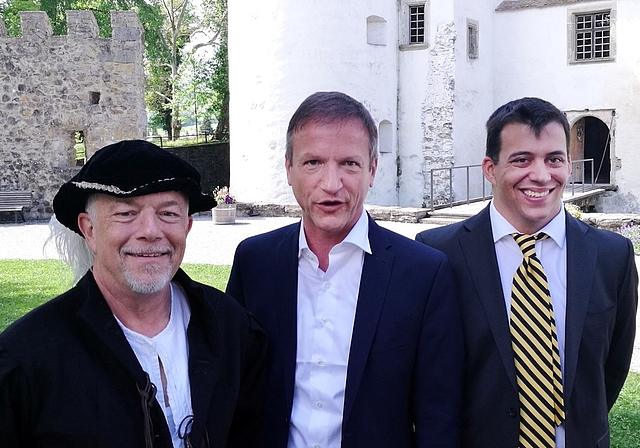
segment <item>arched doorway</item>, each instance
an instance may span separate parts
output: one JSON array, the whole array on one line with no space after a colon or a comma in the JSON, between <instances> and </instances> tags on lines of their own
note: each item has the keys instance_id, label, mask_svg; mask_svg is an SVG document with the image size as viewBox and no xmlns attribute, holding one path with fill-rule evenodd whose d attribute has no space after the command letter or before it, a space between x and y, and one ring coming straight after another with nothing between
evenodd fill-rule
<instances>
[{"instance_id":1,"label":"arched doorway","mask_svg":"<svg viewBox=\"0 0 640 448\"><path fill-rule=\"evenodd\" d=\"M571 131L570 146L570 155L573 161L584 159L593 159L593 164L589 163L583 165L574 165L574 172L571 179L575 182L582 182L591 183L592 179L596 184L609 184L611 176L610 134L608 126L598 118L591 116L586 116L576 121L572 127Z\"/></svg>"}]
</instances>

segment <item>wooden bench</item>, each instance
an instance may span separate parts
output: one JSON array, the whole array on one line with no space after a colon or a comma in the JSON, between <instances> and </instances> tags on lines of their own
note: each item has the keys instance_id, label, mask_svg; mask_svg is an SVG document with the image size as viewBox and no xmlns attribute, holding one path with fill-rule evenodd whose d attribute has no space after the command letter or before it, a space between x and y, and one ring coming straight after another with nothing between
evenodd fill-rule
<instances>
[{"instance_id":1,"label":"wooden bench","mask_svg":"<svg viewBox=\"0 0 640 448\"><path fill-rule=\"evenodd\" d=\"M24 207L30 207L32 204L32 191L0 191L0 212L9 211L15 212L15 222L17 223L18 212L22 212Z\"/></svg>"}]
</instances>

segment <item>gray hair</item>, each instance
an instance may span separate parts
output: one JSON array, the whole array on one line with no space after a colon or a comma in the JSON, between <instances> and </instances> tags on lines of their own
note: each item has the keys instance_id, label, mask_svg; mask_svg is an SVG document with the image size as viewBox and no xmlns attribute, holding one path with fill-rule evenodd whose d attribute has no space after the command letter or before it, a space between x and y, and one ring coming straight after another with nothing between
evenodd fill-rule
<instances>
[{"instance_id":1,"label":"gray hair","mask_svg":"<svg viewBox=\"0 0 640 448\"><path fill-rule=\"evenodd\" d=\"M85 239L59 222L54 215L49 222L50 235L45 242L45 248L50 245L54 246L60 259L71 268L73 275L72 285L75 285L86 273L93 266L94 255L87 244Z\"/></svg>"}]
</instances>

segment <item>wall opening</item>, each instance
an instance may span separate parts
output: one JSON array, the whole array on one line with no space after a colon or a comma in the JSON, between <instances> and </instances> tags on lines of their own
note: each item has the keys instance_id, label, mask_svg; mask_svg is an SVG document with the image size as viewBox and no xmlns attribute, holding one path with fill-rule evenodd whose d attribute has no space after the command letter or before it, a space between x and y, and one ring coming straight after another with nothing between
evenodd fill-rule
<instances>
[{"instance_id":1,"label":"wall opening","mask_svg":"<svg viewBox=\"0 0 640 448\"><path fill-rule=\"evenodd\" d=\"M468 59L477 59L479 56L479 22L471 19L467 19L467 55Z\"/></svg>"},{"instance_id":2,"label":"wall opening","mask_svg":"<svg viewBox=\"0 0 640 448\"><path fill-rule=\"evenodd\" d=\"M95 105L99 104L101 94L99 93L101 92L90 91L89 94L89 101L91 105Z\"/></svg>"},{"instance_id":3,"label":"wall opening","mask_svg":"<svg viewBox=\"0 0 640 448\"><path fill-rule=\"evenodd\" d=\"M393 128L391 122L387 120L380 121L379 130L379 140L378 138L379 146L379 153L393 153Z\"/></svg>"},{"instance_id":4,"label":"wall opening","mask_svg":"<svg viewBox=\"0 0 640 448\"><path fill-rule=\"evenodd\" d=\"M604 122L597 118L592 116L586 116L576 121L571 130L570 141L570 155L573 161L585 159L593 159L593 163L578 164L574 164L574 171L571 178L575 182L582 182L589 183L593 180L596 184L610 184L611 178L611 158L610 151L611 141L609 128Z\"/></svg>"},{"instance_id":5,"label":"wall opening","mask_svg":"<svg viewBox=\"0 0 640 448\"><path fill-rule=\"evenodd\" d=\"M367 22L367 43L371 45L379 45L383 46L386 45L386 20L381 17L377 16L370 16L366 18Z\"/></svg>"},{"instance_id":6,"label":"wall opening","mask_svg":"<svg viewBox=\"0 0 640 448\"><path fill-rule=\"evenodd\" d=\"M72 159L72 166L83 166L86 161L86 147L85 136L84 131L74 131L73 136L74 146L72 149L71 157Z\"/></svg>"}]
</instances>

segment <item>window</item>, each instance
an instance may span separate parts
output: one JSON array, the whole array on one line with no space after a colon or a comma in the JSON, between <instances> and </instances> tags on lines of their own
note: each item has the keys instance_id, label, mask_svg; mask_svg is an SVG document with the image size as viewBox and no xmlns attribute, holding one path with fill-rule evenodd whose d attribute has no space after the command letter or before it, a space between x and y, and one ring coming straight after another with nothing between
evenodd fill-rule
<instances>
[{"instance_id":1,"label":"window","mask_svg":"<svg viewBox=\"0 0 640 448\"><path fill-rule=\"evenodd\" d=\"M606 60L612 59L611 12L609 11L584 14L578 14L574 15L575 43L575 61Z\"/></svg>"},{"instance_id":2,"label":"window","mask_svg":"<svg viewBox=\"0 0 640 448\"><path fill-rule=\"evenodd\" d=\"M479 56L479 25L477 21L467 19L467 55L469 59L477 59Z\"/></svg>"},{"instance_id":3,"label":"window","mask_svg":"<svg viewBox=\"0 0 640 448\"><path fill-rule=\"evenodd\" d=\"M399 9L398 31L399 29L399 46L401 51L419 51L428 48L429 26L429 8L430 0L401 0L401 6Z\"/></svg>"},{"instance_id":4,"label":"window","mask_svg":"<svg viewBox=\"0 0 640 448\"><path fill-rule=\"evenodd\" d=\"M420 44L425 43L425 5L414 5L409 7L409 25L410 37L409 44Z\"/></svg>"}]
</instances>

